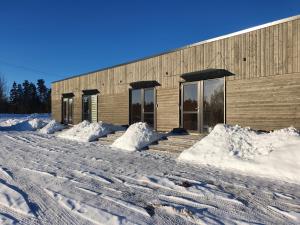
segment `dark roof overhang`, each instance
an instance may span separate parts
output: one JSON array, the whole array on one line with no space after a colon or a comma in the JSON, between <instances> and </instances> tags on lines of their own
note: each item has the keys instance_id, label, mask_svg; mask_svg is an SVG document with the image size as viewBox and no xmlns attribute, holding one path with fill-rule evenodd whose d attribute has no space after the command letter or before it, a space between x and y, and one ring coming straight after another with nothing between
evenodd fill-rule
<instances>
[{"instance_id":1,"label":"dark roof overhang","mask_svg":"<svg viewBox=\"0 0 300 225\"><path fill-rule=\"evenodd\" d=\"M100 93L98 90L99 89L90 89L86 90L82 90L83 94L86 95L94 95Z\"/></svg>"},{"instance_id":2,"label":"dark roof overhang","mask_svg":"<svg viewBox=\"0 0 300 225\"><path fill-rule=\"evenodd\" d=\"M211 69L207 69L199 71L188 73L182 74L181 77L183 79L190 82L192 81L196 81L208 79L219 78L227 76L235 75L234 74L227 70L223 69L215 69L209 68Z\"/></svg>"},{"instance_id":3,"label":"dark roof overhang","mask_svg":"<svg viewBox=\"0 0 300 225\"><path fill-rule=\"evenodd\" d=\"M148 81L139 81L130 83L130 86L135 89L142 88L148 88L152 87L159 86L161 85L156 81L155 80L152 80Z\"/></svg>"},{"instance_id":4,"label":"dark roof overhang","mask_svg":"<svg viewBox=\"0 0 300 225\"><path fill-rule=\"evenodd\" d=\"M61 95L65 98L70 98L75 96L74 93L64 93Z\"/></svg>"}]
</instances>

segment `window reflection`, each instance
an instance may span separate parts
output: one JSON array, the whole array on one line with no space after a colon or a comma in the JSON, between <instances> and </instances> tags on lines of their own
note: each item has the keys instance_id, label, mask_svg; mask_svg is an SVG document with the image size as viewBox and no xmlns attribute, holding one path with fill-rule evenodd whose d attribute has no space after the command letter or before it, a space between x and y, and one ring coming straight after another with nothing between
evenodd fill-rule
<instances>
[{"instance_id":1,"label":"window reflection","mask_svg":"<svg viewBox=\"0 0 300 225\"><path fill-rule=\"evenodd\" d=\"M65 124L72 124L73 122L73 98L63 98L62 109L62 122Z\"/></svg>"},{"instance_id":2,"label":"window reflection","mask_svg":"<svg viewBox=\"0 0 300 225\"><path fill-rule=\"evenodd\" d=\"M203 108L204 106L203 113L203 127L204 131L209 132L210 132L213 127L218 123L224 123L224 80L223 78L220 78L216 79L204 80L204 87Z\"/></svg>"},{"instance_id":3,"label":"window reflection","mask_svg":"<svg viewBox=\"0 0 300 225\"><path fill-rule=\"evenodd\" d=\"M196 84L187 84L189 85L184 85L183 88L183 108L184 111L197 111L198 103L198 93L197 88L198 90L198 85Z\"/></svg>"},{"instance_id":4,"label":"window reflection","mask_svg":"<svg viewBox=\"0 0 300 225\"><path fill-rule=\"evenodd\" d=\"M131 95L131 123L140 122L141 120L141 90L139 89L135 89L137 90L132 90Z\"/></svg>"},{"instance_id":5,"label":"window reflection","mask_svg":"<svg viewBox=\"0 0 300 225\"><path fill-rule=\"evenodd\" d=\"M142 121L147 123L151 126L154 127L154 117L155 105L154 107L155 101L155 92L154 88L146 88L144 89L133 89L131 92L131 124L133 123Z\"/></svg>"},{"instance_id":6,"label":"window reflection","mask_svg":"<svg viewBox=\"0 0 300 225\"><path fill-rule=\"evenodd\" d=\"M152 89L145 89L144 94L144 112L154 112L154 89L150 88Z\"/></svg>"}]
</instances>

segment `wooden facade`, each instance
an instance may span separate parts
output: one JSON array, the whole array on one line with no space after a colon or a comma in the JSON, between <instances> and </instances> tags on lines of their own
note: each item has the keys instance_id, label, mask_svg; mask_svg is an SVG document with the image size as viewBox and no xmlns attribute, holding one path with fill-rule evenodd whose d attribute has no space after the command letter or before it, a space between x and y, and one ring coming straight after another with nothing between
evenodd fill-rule
<instances>
[{"instance_id":1,"label":"wooden facade","mask_svg":"<svg viewBox=\"0 0 300 225\"><path fill-rule=\"evenodd\" d=\"M180 82L183 82L181 75L187 73L213 68L229 70L233 75L225 78L226 91L225 95L226 123L252 127L253 129L271 130L291 126L300 128L300 15L228 35L190 45L180 49L132 62L85 74L52 83L52 117L58 121L62 121L61 103L63 93L74 93L74 123L82 122L82 90L95 89L99 90L98 119L101 121L124 125L129 123L129 95L130 83L140 81L155 80L161 85L156 87L156 122L158 130L169 130L180 127Z\"/></svg>"}]
</instances>

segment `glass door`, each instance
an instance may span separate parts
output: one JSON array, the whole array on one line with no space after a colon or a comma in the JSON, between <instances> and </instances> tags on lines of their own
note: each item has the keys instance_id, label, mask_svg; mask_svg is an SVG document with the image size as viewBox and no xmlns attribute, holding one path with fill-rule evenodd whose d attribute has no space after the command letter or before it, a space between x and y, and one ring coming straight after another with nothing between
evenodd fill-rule
<instances>
[{"instance_id":1,"label":"glass door","mask_svg":"<svg viewBox=\"0 0 300 225\"><path fill-rule=\"evenodd\" d=\"M206 132L210 132L216 124L220 123L224 123L224 78L219 78L215 79L203 80L203 131Z\"/></svg>"},{"instance_id":2,"label":"glass door","mask_svg":"<svg viewBox=\"0 0 300 225\"><path fill-rule=\"evenodd\" d=\"M83 109L82 120L92 121L91 120L91 101L90 96L86 95L84 95L83 98Z\"/></svg>"},{"instance_id":3,"label":"glass door","mask_svg":"<svg viewBox=\"0 0 300 225\"><path fill-rule=\"evenodd\" d=\"M144 96L143 109L143 113L142 120L147 123L151 126L154 127L154 114L155 116L154 110L155 106L154 108L155 101L154 103L154 88L146 88L148 89L144 89Z\"/></svg>"},{"instance_id":4,"label":"glass door","mask_svg":"<svg viewBox=\"0 0 300 225\"><path fill-rule=\"evenodd\" d=\"M155 128L155 89L153 88L143 88L139 89L133 89L131 90L130 101L130 124L132 124L138 122L145 122L151 126Z\"/></svg>"},{"instance_id":5,"label":"glass door","mask_svg":"<svg viewBox=\"0 0 300 225\"><path fill-rule=\"evenodd\" d=\"M82 114L82 120L86 120L90 122L97 122L98 120L98 96L96 95L83 95L82 102L83 100L82 107L83 105Z\"/></svg>"},{"instance_id":6,"label":"glass door","mask_svg":"<svg viewBox=\"0 0 300 225\"><path fill-rule=\"evenodd\" d=\"M73 98L63 98L62 105L62 122L65 124L72 124L73 122Z\"/></svg>"},{"instance_id":7,"label":"glass door","mask_svg":"<svg viewBox=\"0 0 300 225\"><path fill-rule=\"evenodd\" d=\"M131 104L130 104L131 120L130 122L131 124L142 121L142 115L141 117L142 110L142 106L141 89L135 89L131 91Z\"/></svg>"},{"instance_id":8,"label":"glass door","mask_svg":"<svg viewBox=\"0 0 300 225\"><path fill-rule=\"evenodd\" d=\"M182 84L182 124L184 129L194 131L198 131L199 127L199 115L198 117L199 111L199 85L198 82L184 84Z\"/></svg>"},{"instance_id":9,"label":"glass door","mask_svg":"<svg viewBox=\"0 0 300 225\"><path fill-rule=\"evenodd\" d=\"M225 119L224 118L224 78L216 78L214 79L202 80L200 81L185 83L182 84L181 95L181 127L189 131L210 132L216 124L220 123L224 123Z\"/></svg>"}]
</instances>

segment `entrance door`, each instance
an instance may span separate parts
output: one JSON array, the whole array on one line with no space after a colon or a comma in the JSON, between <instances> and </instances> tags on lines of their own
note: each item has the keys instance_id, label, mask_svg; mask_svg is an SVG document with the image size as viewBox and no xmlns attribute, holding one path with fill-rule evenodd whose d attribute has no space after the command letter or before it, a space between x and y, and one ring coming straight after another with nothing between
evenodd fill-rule
<instances>
[{"instance_id":1,"label":"entrance door","mask_svg":"<svg viewBox=\"0 0 300 225\"><path fill-rule=\"evenodd\" d=\"M214 79L211 79L194 82L184 83L182 84L181 103L181 127L189 131L206 132L210 132L216 124L220 123L224 123L224 78L218 78Z\"/></svg>"},{"instance_id":2,"label":"entrance door","mask_svg":"<svg viewBox=\"0 0 300 225\"><path fill-rule=\"evenodd\" d=\"M97 95L83 95L83 102L82 107L83 105L83 110L82 119L91 122L97 122L98 120L98 115L97 117L98 111L98 106Z\"/></svg>"},{"instance_id":3,"label":"entrance door","mask_svg":"<svg viewBox=\"0 0 300 225\"><path fill-rule=\"evenodd\" d=\"M73 122L73 98L63 98L62 105L62 122L65 124L72 124Z\"/></svg>"},{"instance_id":4,"label":"entrance door","mask_svg":"<svg viewBox=\"0 0 300 225\"><path fill-rule=\"evenodd\" d=\"M138 122L145 122L154 128L155 128L155 89L153 88L144 88L140 89L133 89L131 90L130 101L130 124L132 124Z\"/></svg>"},{"instance_id":5,"label":"entrance door","mask_svg":"<svg viewBox=\"0 0 300 225\"><path fill-rule=\"evenodd\" d=\"M192 82L194 83L189 83L183 84L182 89L182 124L184 129L194 131L198 131L199 127L199 83L197 82Z\"/></svg>"},{"instance_id":6,"label":"entrance door","mask_svg":"<svg viewBox=\"0 0 300 225\"><path fill-rule=\"evenodd\" d=\"M142 109L143 114L142 118L144 122L148 123L150 126L154 127L154 119L155 115L154 110L155 109L154 104L155 104L154 99L155 101L154 94L154 88L146 88L148 89L144 89L144 96L143 107L143 111Z\"/></svg>"}]
</instances>

